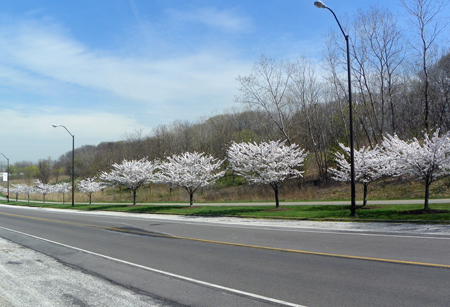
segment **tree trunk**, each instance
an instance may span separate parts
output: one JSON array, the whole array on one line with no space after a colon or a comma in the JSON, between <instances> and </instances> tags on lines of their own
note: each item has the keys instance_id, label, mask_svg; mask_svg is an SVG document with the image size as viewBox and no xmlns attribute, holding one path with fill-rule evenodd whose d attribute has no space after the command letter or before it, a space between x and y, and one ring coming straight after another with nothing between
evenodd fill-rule
<instances>
[{"instance_id":1,"label":"tree trunk","mask_svg":"<svg viewBox=\"0 0 450 307\"><path fill-rule=\"evenodd\" d=\"M276 208L279 208L279 196L278 185L272 185L273 189L274 189L275 197L276 204Z\"/></svg>"},{"instance_id":2,"label":"tree trunk","mask_svg":"<svg viewBox=\"0 0 450 307\"><path fill-rule=\"evenodd\" d=\"M89 194L89 205L91 205L91 200L92 194L93 193Z\"/></svg>"},{"instance_id":3,"label":"tree trunk","mask_svg":"<svg viewBox=\"0 0 450 307\"><path fill-rule=\"evenodd\" d=\"M427 178L425 182L425 195L424 206L424 210L428 210L430 209L429 206L429 187L431 183L429 179Z\"/></svg>"},{"instance_id":4,"label":"tree trunk","mask_svg":"<svg viewBox=\"0 0 450 307\"><path fill-rule=\"evenodd\" d=\"M364 185L363 200L363 206L364 208L367 204L367 196L368 184L365 183Z\"/></svg>"},{"instance_id":5,"label":"tree trunk","mask_svg":"<svg viewBox=\"0 0 450 307\"><path fill-rule=\"evenodd\" d=\"M193 205L193 195L194 193L193 192L189 192L190 196L190 207L194 206Z\"/></svg>"},{"instance_id":6,"label":"tree trunk","mask_svg":"<svg viewBox=\"0 0 450 307\"><path fill-rule=\"evenodd\" d=\"M137 189L133 190L133 205L136 205L136 190Z\"/></svg>"}]
</instances>

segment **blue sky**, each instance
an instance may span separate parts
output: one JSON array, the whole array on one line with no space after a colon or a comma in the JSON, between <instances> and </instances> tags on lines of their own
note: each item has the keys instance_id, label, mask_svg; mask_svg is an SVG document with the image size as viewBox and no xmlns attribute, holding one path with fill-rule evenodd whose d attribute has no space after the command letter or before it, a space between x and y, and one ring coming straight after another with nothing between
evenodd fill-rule
<instances>
[{"instance_id":1,"label":"blue sky","mask_svg":"<svg viewBox=\"0 0 450 307\"><path fill-rule=\"evenodd\" d=\"M293 59L302 55L319 61L323 46L323 36L331 29L338 30L331 12L314 7L313 0L207 0L13 0L0 0L0 152L5 154L12 163L23 160L34 161L49 157L56 159L62 154L71 150L71 137L63 128L52 128L53 123L64 125L75 137L76 148L86 144L96 145L103 141L117 141L139 129L143 129L144 134L149 134L154 127L178 120L196 120L240 108L234 101L238 86L236 76L249 74L254 63L262 54L277 59ZM379 4L396 12L400 8L397 1L376 1L324 0L344 23L345 16L355 14L357 10Z\"/></svg>"}]
</instances>

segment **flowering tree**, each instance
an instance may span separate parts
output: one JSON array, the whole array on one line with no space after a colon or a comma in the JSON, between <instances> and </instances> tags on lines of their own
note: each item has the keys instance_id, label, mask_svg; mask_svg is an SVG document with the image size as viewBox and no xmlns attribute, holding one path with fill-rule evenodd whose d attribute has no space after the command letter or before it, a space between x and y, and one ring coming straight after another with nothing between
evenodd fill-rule
<instances>
[{"instance_id":1,"label":"flowering tree","mask_svg":"<svg viewBox=\"0 0 450 307\"><path fill-rule=\"evenodd\" d=\"M140 160L133 160L129 161L125 160L120 164L112 164L112 171L108 173L103 171L100 176L101 180L108 182L113 185L119 184L125 186L133 191L133 205L137 204L136 203L136 192L138 188L145 185L150 183L156 179L155 175L154 173L158 166L158 162L151 162L146 160L148 159L144 158Z\"/></svg>"},{"instance_id":2,"label":"flowering tree","mask_svg":"<svg viewBox=\"0 0 450 307\"><path fill-rule=\"evenodd\" d=\"M278 192L280 184L286 179L300 177L303 172L295 168L302 166L307 153L294 144L287 146L284 141L271 141L269 142L263 142L259 144L253 143L233 143L229 148L227 153L230 166L237 174L242 176L251 183L260 184L268 184L274 189L275 195L276 207L279 208L279 201Z\"/></svg>"},{"instance_id":3,"label":"flowering tree","mask_svg":"<svg viewBox=\"0 0 450 307\"><path fill-rule=\"evenodd\" d=\"M366 206L367 202L367 188L369 184L378 180L387 173L388 168L387 157L378 145L372 149L363 147L359 150L355 150L354 155L355 181L364 185L363 206ZM337 169L331 168L328 170L332 174L332 178L337 181L347 182L351 182L351 165L348 161L350 154L350 148L340 143L339 146L342 148L343 152L336 152L335 156L335 160L337 163Z\"/></svg>"},{"instance_id":4,"label":"flowering tree","mask_svg":"<svg viewBox=\"0 0 450 307\"><path fill-rule=\"evenodd\" d=\"M54 192L59 193L61 193L63 196L63 205L65 202L65 194L71 191L72 187L71 189L70 183L59 183L54 186Z\"/></svg>"},{"instance_id":5,"label":"flowering tree","mask_svg":"<svg viewBox=\"0 0 450 307\"><path fill-rule=\"evenodd\" d=\"M45 196L50 193L53 193L54 191L54 186L50 186L52 185L42 183L39 179L36 179L35 182L35 192L43 195L43 203L45 203Z\"/></svg>"},{"instance_id":6,"label":"flowering tree","mask_svg":"<svg viewBox=\"0 0 450 307\"><path fill-rule=\"evenodd\" d=\"M18 195L21 194L24 188L25 184L12 184L12 188L10 189L10 193L13 194L15 194L16 198L16 203L18 200Z\"/></svg>"},{"instance_id":7,"label":"flowering tree","mask_svg":"<svg viewBox=\"0 0 450 307\"><path fill-rule=\"evenodd\" d=\"M29 203L30 201L30 195L34 193L35 193L35 187L26 185L23 185L22 189L22 193L27 195L27 199Z\"/></svg>"},{"instance_id":8,"label":"flowering tree","mask_svg":"<svg viewBox=\"0 0 450 307\"><path fill-rule=\"evenodd\" d=\"M29 196L34 193L34 187L29 186L25 184L12 184L12 189L11 187L10 192L16 195L16 201L18 201L18 198L19 194L24 194L28 195L28 203L29 201Z\"/></svg>"},{"instance_id":9,"label":"flowering tree","mask_svg":"<svg viewBox=\"0 0 450 307\"><path fill-rule=\"evenodd\" d=\"M79 181L77 187L79 191L88 195L89 199L89 205L91 205L91 201L92 195L95 192L102 190L105 186L103 183L99 182L96 181L97 177L92 177L94 178L87 178L83 180Z\"/></svg>"},{"instance_id":10,"label":"flowering tree","mask_svg":"<svg viewBox=\"0 0 450 307\"><path fill-rule=\"evenodd\" d=\"M190 206L193 206L193 195L199 188L208 186L215 183L216 180L224 175L224 171L217 172L223 162L216 159L209 155L204 155L204 153L191 152L187 152L179 155L174 155L170 157L166 157L167 161L161 164L158 176L160 181L175 186L184 188L190 194Z\"/></svg>"},{"instance_id":11,"label":"flowering tree","mask_svg":"<svg viewBox=\"0 0 450 307\"><path fill-rule=\"evenodd\" d=\"M424 183L425 189L425 193L424 210L429 210L429 187L433 182L450 175L450 131L440 137L439 130L434 132L431 139L427 133L424 134L424 139L421 143L415 138L409 142L399 139L397 135L386 135L383 140L382 145L386 153L391 158L391 174L395 176L408 176Z\"/></svg>"}]
</instances>

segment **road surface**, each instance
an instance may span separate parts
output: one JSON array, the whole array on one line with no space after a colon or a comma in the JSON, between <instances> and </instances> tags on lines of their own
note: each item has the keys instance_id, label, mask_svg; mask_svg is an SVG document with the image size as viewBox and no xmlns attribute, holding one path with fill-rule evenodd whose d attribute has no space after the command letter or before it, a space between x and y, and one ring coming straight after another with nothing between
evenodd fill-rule
<instances>
[{"instance_id":1,"label":"road surface","mask_svg":"<svg viewBox=\"0 0 450 307\"><path fill-rule=\"evenodd\" d=\"M96 275L130 289L138 290L152 297L161 297L170 302L193 306L404 306L447 306L450 301L450 228L446 226L301 222L281 222L224 218L212 219L108 213L93 213L0 206L0 236L46 254L81 271Z\"/></svg>"}]
</instances>

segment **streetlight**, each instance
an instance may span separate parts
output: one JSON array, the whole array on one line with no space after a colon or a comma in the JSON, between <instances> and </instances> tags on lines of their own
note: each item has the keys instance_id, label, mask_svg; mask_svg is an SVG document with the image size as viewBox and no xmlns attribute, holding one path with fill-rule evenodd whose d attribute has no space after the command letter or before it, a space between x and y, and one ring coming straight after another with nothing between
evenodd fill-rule
<instances>
[{"instance_id":1,"label":"streetlight","mask_svg":"<svg viewBox=\"0 0 450 307\"><path fill-rule=\"evenodd\" d=\"M336 20L342 33L344 36L346 41L347 57L348 82L349 109L349 126L350 149L351 181L351 216L354 217L356 216L356 209L355 194L356 196L355 187L355 176L354 155L353 132L352 98L351 79L350 57L349 44L349 36L344 31L338 19L333 10L328 7L321 1L315 1L314 3L315 7L327 9L332 13Z\"/></svg>"},{"instance_id":2,"label":"streetlight","mask_svg":"<svg viewBox=\"0 0 450 307\"><path fill-rule=\"evenodd\" d=\"M75 188L74 184L75 180L74 176L74 135L70 133L70 132L65 126L56 124L51 125L55 128L59 127L63 127L69 134L72 138L72 206L74 206L74 192Z\"/></svg>"},{"instance_id":3,"label":"streetlight","mask_svg":"<svg viewBox=\"0 0 450 307\"><path fill-rule=\"evenodd\" d=\"M7 202L9 202L10 193L9 178L10 177L9 170L9 159L2 153L0 153L2 155L6 158L7 162Z\"/></svg>"}]
</instances>

